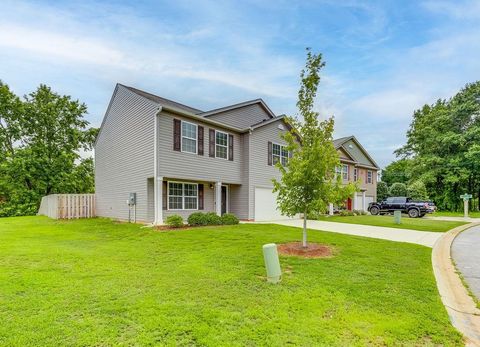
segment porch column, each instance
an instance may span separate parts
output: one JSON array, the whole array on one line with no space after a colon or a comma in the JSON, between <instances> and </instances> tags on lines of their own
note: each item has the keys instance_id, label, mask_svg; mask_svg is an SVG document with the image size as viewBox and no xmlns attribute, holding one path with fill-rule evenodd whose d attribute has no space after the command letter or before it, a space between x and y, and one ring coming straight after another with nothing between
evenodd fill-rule
<instances>
[{"instance_id":1,"label":"porch column","mask_svg":"<svg viewBox=\"0 0 480 347\"><path fill-rule=\"evenodd\" d=\"M333 203L329 203L329 215L332 216L334 215L334 212Z\"/></svg>"},{"instance_id":2,"label":"porch column","mask_svg":"<svg viewBox=\"0 0 480 347\"><path fill-rule=\"evenodd\" d=\"M363 211L367 211L366 202L366 193L364 190L362 193L362 201L363 205L362 207Z\"/></svg>"},{"instance_id":3,"label":"porch column","mask_svg":"<svg viewBox=\"0 0 480 347\"><path fill-rule=\"evenodd\" d=\"M163 177L157 177L154 182L154 224L157 225L162 225L163 223Z\"/></svg>"},{"instance_id":4,"label":"porch column","mask_svg":"<svg viewBox=\"0 0 480 347\"><path fill-rule=\"evenodd\" d=\"M221 216L221 205L222 199L221 192L222 182L216 182L215 187L215 210L217 215L220 216Z\"/></svg>"}]
</instances>

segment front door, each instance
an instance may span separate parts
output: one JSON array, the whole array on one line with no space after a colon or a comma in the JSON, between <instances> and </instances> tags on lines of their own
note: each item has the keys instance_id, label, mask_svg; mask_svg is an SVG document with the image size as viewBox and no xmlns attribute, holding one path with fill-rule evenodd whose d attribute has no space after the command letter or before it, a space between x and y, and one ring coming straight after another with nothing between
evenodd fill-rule
<instances>
[{"instance_id":1,"label":"front door","mask_svg":"<svg viewBox=\"0 0 480 347\"><path fill-rule=\"evenodd\" d=\"M226 213L227 213L227 194L228 196L227 190L227 186L222 186L221 189L221 213L222 215Z\"/></svg>"},{"instance_id":2,"label":"front door","mask_svg":"<svg viewBox=\"0 0 480 347\"><path fill-rule=\"evenodd\" d=\"M349 198L347 200L347 210L351 211L352 209L352 200L353 199Z\"/></svg>"}]
</instances>

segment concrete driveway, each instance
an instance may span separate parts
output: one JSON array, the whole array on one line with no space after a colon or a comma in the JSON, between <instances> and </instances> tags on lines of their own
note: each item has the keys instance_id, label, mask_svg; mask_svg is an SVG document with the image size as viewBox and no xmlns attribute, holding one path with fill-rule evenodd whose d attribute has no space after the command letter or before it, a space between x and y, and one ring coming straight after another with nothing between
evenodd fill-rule
<instances>
[{"instance_id":1,"label":"concrete driveway","mask_svg":"<svg viewBox=\"0 0 480 347\"><path fill-rule=\"evenodd\" d=\"M383 227L364 225L322 221L313 220L309 220L307 225L308 229L328 231L331 232L375 238L387 240L417 244L429 247L433 247L434 243L444 234L440 232L416 231L417 230L402 229ZM289 220L274 221L270 223L303 228L303 220L295 219L291 219Z\"/></svg>"},{"instance_id":2,"label":"concrete driveway","mask_svg":"<svg viewBox=\"0 0 480 347\"><path fill-rule=\"evenodd\" d=\"M477 298L480 299L480 226L475 226L464 231L457 236L454 240L451 249L451 255L458 269L462 274L470 289Z\"/></svg>"}]
</instances>

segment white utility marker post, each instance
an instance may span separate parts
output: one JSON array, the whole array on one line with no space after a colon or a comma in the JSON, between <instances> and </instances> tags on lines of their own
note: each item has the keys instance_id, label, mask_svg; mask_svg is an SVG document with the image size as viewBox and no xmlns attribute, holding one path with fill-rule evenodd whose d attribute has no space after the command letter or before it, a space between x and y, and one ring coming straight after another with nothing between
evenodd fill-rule
<instances>
[{"instance_id":1,"label":"white utility marker post","mask_svg":"<svg viewBox=\"0 0 480 347\"><path fill-rule=\"evenodd\" d=\"M333 204L331 203L329 203L329 215L331 216L335 215L334 214Z\"/></svg>"},{"instance_id":2,"label":"white utility marker post","mask_svg":"<svg viewBox=\"0 0 480 347\"><path fill-rule=\"evenodd\" d=\"M464 217L467 218L468 218L469 204L469 199L473 198L471 194L465 194L460 196L460 198L462 198L464 202Z\"/></svg>"}]
</instances>

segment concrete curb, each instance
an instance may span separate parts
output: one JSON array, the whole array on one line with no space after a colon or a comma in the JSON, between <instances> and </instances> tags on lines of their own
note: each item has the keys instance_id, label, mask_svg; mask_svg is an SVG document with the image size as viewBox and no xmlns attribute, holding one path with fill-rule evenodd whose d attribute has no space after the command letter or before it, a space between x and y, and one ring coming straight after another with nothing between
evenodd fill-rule
<instances>
[{"instance_id":1,"label":"concrete curb","mask_svg":"<svg viewBox=\"0 0 480 347\"><path fill-rule=\"evenodd\" d=\"M480 346L480 311L466 289L456 271L451 258L451 246L456 236L465 230L471 227L480 225L478 222L457 227L444 234L434 245L432 255L432 265L438 288L442 301L447 311L453 326L465 336L466 342L466 346Z\"/></svg>"}]
</instances>

